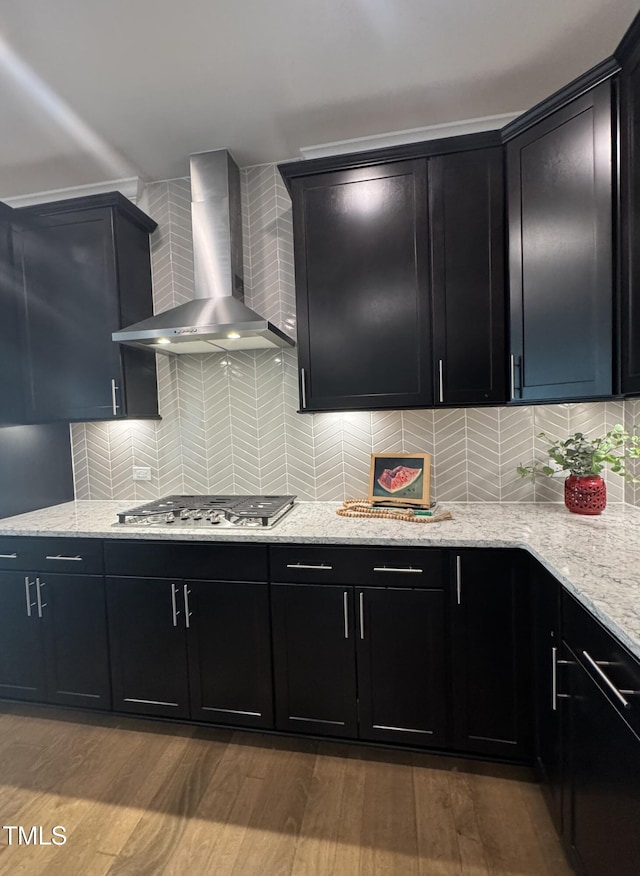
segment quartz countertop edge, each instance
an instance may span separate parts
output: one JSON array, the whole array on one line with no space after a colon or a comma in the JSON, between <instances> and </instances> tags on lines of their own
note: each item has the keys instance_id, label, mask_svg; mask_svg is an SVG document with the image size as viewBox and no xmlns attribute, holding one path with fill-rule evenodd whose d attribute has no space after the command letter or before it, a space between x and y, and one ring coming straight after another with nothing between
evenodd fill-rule
<instances>
[{"instance_id":1,"label":"quartz countertop edge","mask_svg":"<svg viewBox=\"0 0 640 876\"><path fill-rule=\"evenodd\" d=\"M33 536L144 540L163 540L292 544L358 545L404 547L417 546L451 548L517 548L529 551L640 660L640 509L627 505L610 505L601 516L591 517L572 514L561 503L442 503L453 514L453 520L434 523L409 523L387 519L345 518L335 514L342 502L300 502L272 528L221 529L170 525L138 527L114 524L118 514L136 500L102 501L80 500L0 520L0 536Z\"/></svg>"}]
</instances>

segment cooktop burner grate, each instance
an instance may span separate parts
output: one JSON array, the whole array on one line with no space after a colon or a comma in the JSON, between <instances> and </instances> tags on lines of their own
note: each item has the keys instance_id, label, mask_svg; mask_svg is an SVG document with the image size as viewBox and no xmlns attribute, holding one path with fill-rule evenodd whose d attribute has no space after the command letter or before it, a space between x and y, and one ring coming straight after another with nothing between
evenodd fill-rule
<instances>
[{"instance_id":1,"label":"cooktop burner grate","mask_svg":"<svg viewBox=\"0 0 640 876\"><path fill-rule=\"evenodd\" d=\"M196 525L217 525L221 524L263 526L272 526L293 507L295 496L253 495L171 495L118 513L118 523L132 525L165 525L169 524Z\"/></svg>"}]
</instances>

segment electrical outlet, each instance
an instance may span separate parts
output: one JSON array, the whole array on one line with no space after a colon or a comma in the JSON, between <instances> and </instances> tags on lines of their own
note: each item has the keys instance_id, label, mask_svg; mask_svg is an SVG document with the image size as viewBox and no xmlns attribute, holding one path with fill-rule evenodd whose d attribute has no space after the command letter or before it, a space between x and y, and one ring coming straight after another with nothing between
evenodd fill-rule
<instances>
[{"instance_id":1,"label":"electrical outlet","mask_svg":"<svg viewBox=\"0 0 640 876\"><path fill-rule=\"evenodd\" d=\"M566 473L560 464L553 460L554 459L549 458L547 463L548 467L553 469L552 477L566 477Z\"/></svg>"},{"instance_id":2,"label":"electrical outlet","mask_svg":"<svg viewBox=\"0 0 640 876\"><path fill-rule=\"evenodd\" d=\"M139 467L133 466L133 479L136 480L150 481L152 479L151 468L149 467Z\"/></svg>"}]
</instances>

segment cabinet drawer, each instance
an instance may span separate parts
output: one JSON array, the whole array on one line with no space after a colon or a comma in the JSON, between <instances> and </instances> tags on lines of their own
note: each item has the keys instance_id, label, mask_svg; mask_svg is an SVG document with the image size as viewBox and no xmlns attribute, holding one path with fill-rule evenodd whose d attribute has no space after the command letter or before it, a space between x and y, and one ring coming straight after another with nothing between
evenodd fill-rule
<instances>
[{"instance_id":1,"label":"cabinet drawer","mask_svg":"<svg viewBox=\"0 0 640 876\"><path fill-rule=\"evenodd\" d=\"M596 619L571 596L564 591L563 596L563 627L564 639L584 667L610 700L636 732L640 733L640 662L603 627L600 622ZM623 698L628 704L624 705Z\"/></svg>"},{"instance_id":2,"label":"cabinet drawer","mask_svg":"<svg viewBox=\"0 0 640 876\"><path fill-rule=\"evenodd\" d=\"M20 570L42 572L48 571L66 573L89 574L102 574L103 567L102 541L98 539L8 537L1 537L0 542L0 570Z\"/></svg>"},{"instance_id":3,"label":"cabinet drawer","mask_svg":"<svg viewBox=\"0 0 640 876\"><path fill-rule=\"evenodd\" d=\"M105 546L105 564L107 574L114 576L168 578L181 578L211 580L267 581L267 549L265 545L197 543L164 541L158 542L148 542L106 541Z\"/></svg>"},{"instance_id":4,"label":"cabinet drawer","mask_svg":"<svg viewBox=\"0 0 640 876\"><path fill-rule=\"evenodd\" d=\"M329 583L408 587L443 588L445 584L445 551L431 548L365 548L314 546L303 545L298 547L272 547L270 552L271 560L271 581L286 583Z\"/></svg>"}]
</instances>

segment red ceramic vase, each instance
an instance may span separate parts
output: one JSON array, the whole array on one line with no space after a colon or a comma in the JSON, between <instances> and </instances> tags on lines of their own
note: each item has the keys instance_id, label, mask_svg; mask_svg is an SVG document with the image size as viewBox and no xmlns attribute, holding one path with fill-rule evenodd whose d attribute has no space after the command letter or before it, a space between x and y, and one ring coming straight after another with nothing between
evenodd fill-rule
<instances>
[{"instance_id":1,"label":"red ceramic vase","mask_svg":"<svg viewBox=\"0 0 640 876\"><path fill-rule=\"evenodd\" d=\"M565 505L570 512L586 515L600 515L606 506L606 485L601 476L597 475L584 476L580 477L571 475L565 479L564 490Z\"/></svg>"}]
</instances>

